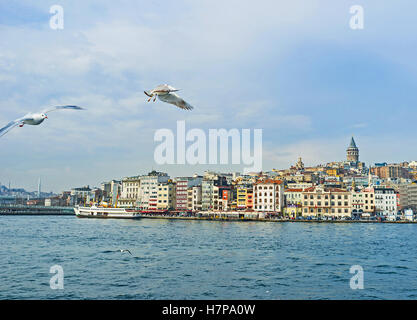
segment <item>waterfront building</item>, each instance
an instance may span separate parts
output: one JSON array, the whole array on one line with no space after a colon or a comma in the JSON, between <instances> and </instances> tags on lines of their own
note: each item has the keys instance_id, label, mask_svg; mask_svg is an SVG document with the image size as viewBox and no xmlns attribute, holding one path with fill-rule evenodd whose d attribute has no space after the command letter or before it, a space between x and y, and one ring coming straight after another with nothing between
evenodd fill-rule
<instances>
[{"instance_id":1,"label":"waterfront building","mask_svg":"<svg viewBox=\"0 0 417 320\"><path fill-rule=\"evenodd\" d=\"M213 185L212 198L211 202L212 204L212 210L217 211L222 211L230 209L233 201L233 195L232 191L231 186L225 185Z\"/></svg>"},{"instance_id":2,"label":"waterfront building","mask_svg":"<svg viewBox=\"0 0 417 320\"><path fill-rule=\"evenodd\" d=\"M90 195L91 189L89 186L83 186L85 187L80 187L72 188L70 194L71 198L70 203L70 205L85 205L87 201L87 199Z\"/></svg>"},{"instance_id":3,"label":"waterfront building","mask_svg":"<svg viewBox=\"0 0 417 320\"><path fill-rule=\"evenodd\" d=\"M288 217L294 218L299 216L302 215L302 192L305 188L293 188L289 189L285 189L284 192L284 215Z\"/></svg>"},{"instance_id":4,"label":"waterfront building","mask_svg":"<svg viewBox=\"0 0 417 320\"><path fill-rule=\"evenodd\" d=\"M88 186L83 186L85 187L81 187L73 188L71 190L71 196L75 196L80 198L84 198L84 199L88 196L91 191L91 188Z\"/></svg>"},{"instance_id":5,"label":"waterfront building","mask_svg":"<svg viewBox=\"0 0 417 320\"><path fill-rule=\"evenodd\" d=\"M138 193L138 197L136 202L136 206L140 209L145 210L153 210L157 209L158 197L158 188L159 184L168 182L169 178L168 174L160 172L154 170L147 175L140 177L140 183Z\"/></svg>"},{"instance_id":6,"label":"waterfront building","mask_svg":"<svg viewBox=\"0 0 417 320\"><path fill-rule=\"evenodd\" d=\"M266 180L256 182L253 187L253 202L254 210L257 211L271 212L282 213L284 204L284 188L283 181L277 180L266 179Z\"/></svg>"},{"instance_id":7,"label":"waterfront building","mask_svg":"<svg viewBox=\"0 0 417 320\"><path fill-rule=\"evenodd\" d=\"M59 206L60 204L60 199L57 197L53 197L55 198L45 198L44 202L44 206Z\"/></svg>"},{"instance_id":8,"label":"waterfront building","mask_svg":"<svg viewBox=\"0 0 417 320\"><path fill-rule=\"evenodd\" d=\"M350 194L351 193L346 190L338 188L328 188L321 186L314 186L304 190L302 193L302 211L303 209L302 215L307 216L322 217L326 216L331 217L351 217Z\"/></svg>"},{"instance_id":9,"label":"waterfront building","mask_svg":"<svg viewBox=\"0 0 417 320\"><path fill-rule=\"evenodd\" d=\"M205 211L214 209L214 199L217 198L218 200L218 193L214 192L214 187L217 186L225 186L227 185L227 181L225 177L215 174L208 172L206 172L203 178L202 183L202 210Z\"/></svg>"},{"instance_id":10,"label":"waterfront building","mask_svg":"<svg viewBox=\"0 0 417 320\"><path fill-rule=\"evenodd\" d=\"M253 210L253 186L252 188L247 190L246 197L246 209L249 210Z\"/></svg>"},{"instance_id":11,"label":"waterfront building","mask_svg":"<svg viewBox=\"0 0 417 320\"><path fill-rule=\"evenodd\" d=\"M236 188L236 208L239 209L252 209L253 207L253 186L251 185L241 185Z\"/></svg>"},{"instance_id":12,"label":"waterfront building","mask_svg":"<svg viewBox=\"0 0 417 320\"><path fill-rule=\"evenodd\" d=\"M102 188L93 188L87 195L86 199L86 203L92 204L95 203L99 203L103 198L103 191L100 189Z\"/></svg>"},{"instance_id":13,"label":"waterfront building","mask_svg":"<svg viewBox=\"0 0 417 320\"><path fill-rule=\"evenodd\" d=\"M157 198L157 209L160 210L168 210L173 209L175 208L176 200L175 183L173 183L170 179L168 182L164 183L159 183L158 185Z\"/></svg>"},{"instance_id":14,"label":"waterfront building","mask_svg":"<svg viewBox=\"0 0 417 320\"><path fill-rule=\"evenodd\" d=\"M396 216L398 210L397 205L397 195L394 189L392 188L379 187L375 187L375 211L377 215L386 216Z\"/></svg>"},{"instance_id":15,"label":"waterfront building","mask_svg":"<svg viewBox=\"0 0 417 320\"><path fill-rule=\"evenodd\" d=\"M118 196L121 197L122 182L117 180L112 180L108 182L102 182L100 188L101 189L103 193L102 200L104 202L111 203L114 207L116 204L117 199L118 201Z\"/></svg>"},{"instance_id":16,"label":"waterfront building","mask_svg":"<svg viewBox=\"0 0 417 320\"><path fill-rule=\"evenodd\" d=\"M364 213L371 215L375 213L375 191L373 187L367 187L369 188L364 188L360 190L353 189L351 192L351 197L352 215L360 216Z\"/></svg>"},{"instance_id":17,"label":"waterfront building","mask_svg":"<svg viewBox=\"0 0 417 320\"><path fill-rule=\"evenodd\" d=\"M188 178L177 178L176 181L176 210L187 210L187 201L188 191L187 193L188 187Z\"/></svg>"},{"instance_id":18,"label":"waterfront building","mask_svg":"<svg viewBox=\"0 0 417 320\"><path fill-rule=\"evenodd\" d=\"M100 187L103 191L103 192L105 195L109 195L111 191L111 183L109 182L102 182L100 186Z\"/></svg>"},{"instance_id":19,"label":"waterfront building","mask_svg":"<svg viewBox=\"0 0 417 320\"><path fill-rule=\"evenodd\" d=\"M193 199L193 192L192 188L188 188L187 191L187 211L192 211Z\"/></svg>"},{"instance_id":20,"label":"waterfront building","mask_svg":"<svg viewBox=\"0 0 417 320\"><path fill-rule=\"evenodd\" d=\"M115 206L117 203L118 198L120 197L121 189L121 181L115 180L111 180L110 183L110 194L108 194L110 202L111 202L112 206Z\"/></svg>"},{"instance_id":21,"label":"waterfront building","mask_svg":"<svg viewBox=\"0 0 417 320\"><path fill-rule=\"evenodd\" d=\"M189 210L196 211L201 211L202 209L202 186L200 185L196 186L194 186L189 188L189 193L191 189L191 208L189 205Z\"/></svg>"},{"instance_id":22,"label":"waterfront building","mask_svg":"<svg viewBox=\"0 0 417 320\"><path fill-rule=\"evenodd\" d=\"M284 193L285 205L285 206L294 205L301 205L302 203L302 195L303 189L301 188L292 188L290 189L285 189Z\"/></svg>"},{"instance_id":23,"label":"waterfront building","mask_svg":"<svg viewBox=\"0 0 417 320\"><path fill-rule=\"evenodd\" d=\"M117 207L135 207L139 196L140 182L141 176L133 176L131 177L127 177L123 178L121 182L121 186L120 197L117 199L117 194L115 198L112 192L112 201L115 205L117 200ZM110 187L111 189L111 182Z\"/></svg>"},{"instance_id":24,"label":"waterfront building","mask_svg":"<svg viewBox=\"0 0 417 320\"><path fill-rule=\"evenodd\" d=\"M180 177L176 178L176 210L187 210L188 208L187 200L188 198L188 188L195 186L201 185L203 177L196 175L192 176L194 177Z\"/></svg>"},{"instance_id":25,"label":"waterfront building","mask_svg":"<svg viewBox=\"0 0 417 320\"><path fill-rule=\"evenodd\" d=\"M284 206L283 213L284 211L284 216L290 218L295 218L301 216L302 216L302 207L299 205L289 205L285 207Z\"/></svg>"},{"instance_id":26,"label":"waterfront building","mask_svg":"<svg viewBox=\"0 0 417 320\"><path fill-rule=\"evenodd\" d=\"M212 209L213 189L215 181L216 180L207 179L203 179L202 184L202 209L203 211L207 211Z\"/></svg>"}]
</instances>

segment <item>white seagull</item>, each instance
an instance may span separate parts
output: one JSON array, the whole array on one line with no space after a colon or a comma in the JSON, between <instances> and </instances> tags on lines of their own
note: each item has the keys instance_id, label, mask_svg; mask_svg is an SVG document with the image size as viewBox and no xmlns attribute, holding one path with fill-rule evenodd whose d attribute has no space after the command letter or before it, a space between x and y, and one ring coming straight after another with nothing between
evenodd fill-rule
<instances>
[{"instance_id":1,"label":"white seagull","mask_svg":"<svg viewBox=\"0 0 417 320\"><path fill-rule=\"evenodd\" d=\"M153 89L149 91L144 91L145 94L149 97L148 101L149 103L153 96L154 97L153 101L155 102L157 96L161 101L175 105L180 108L187 110L191 110L194 108L174 92L179 91L179 89L176 89L171 86L167 84L163 84L165 85L160 85Z\"/></svg>"},{"instance_id":2,"label":"white seagull","mask_svg":"<svg viewBox=\"0 0 417 320\"><path fill-rule=\"evenodd\" d=\"M131 250L125 249L120 249L121 254L122 253L126 253L125 252L130 254L131 255L132 255L130 251Z\"/></svg>"},{"instance_id":3,"label":"white seagull","mask_svg":"<svg viewBox=\"0 0 417 320\"><path fill-rule=\"evenodd\" d=\"M22 127L26 124L29 125L38 125L42 123L46 119L48 119L47 114L53 111L65 109L80 110L84 110L86 109L76 106L67 105L63 106L57 106L46 109L38 113L29 113L21 118L15 120L8 123L7 125L0 129L0 137L4 135L13 128L17 126Z\"/></svg>"}]
</instances>

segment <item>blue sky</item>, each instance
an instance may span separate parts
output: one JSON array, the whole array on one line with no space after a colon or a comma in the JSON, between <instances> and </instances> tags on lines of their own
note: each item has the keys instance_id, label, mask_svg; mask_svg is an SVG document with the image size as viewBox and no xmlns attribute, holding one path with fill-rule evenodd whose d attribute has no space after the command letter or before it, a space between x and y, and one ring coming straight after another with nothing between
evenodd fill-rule
<instances>
[{"instance_id":1,"label":"blue sky","mask_svg":"<svg viewBox=\"0 0 417 320\"><path fill-rule=\"evenodd\" d=\"M191 1L0 1L0 126L29 112L58 104L76 104L89 109L82 112L55 112L39 127L27 126L13 130L1 138L0 182L34 190L41 175L45 191L57 192L75 186L98 185L101 181L149 172L152 168L169 172L172 176L190 174L208 169L241 171L242 166L193 166L181 165L159 166L154 163L153 153L157 144L153 140L155 130L162 128L175 128L177 120L185 120L187 129L236 128L263 129L263 170L289 167L300 155L308 166L343 159L352 134L360 150L361 160L367 163L417 160L416 135L417 62L416 19L417 2L411 1L333 1L329 0L291 1ZM168 83L182 89L181 95L196 108L191 112L186 112L160 102L148 104L142 92L161 83ZM64 30L53 30L49 28L50 8L54 3L64 7ZM351 5L363 5L365 24L363 31L349 29Z\"/></svg>"}]
</instances>

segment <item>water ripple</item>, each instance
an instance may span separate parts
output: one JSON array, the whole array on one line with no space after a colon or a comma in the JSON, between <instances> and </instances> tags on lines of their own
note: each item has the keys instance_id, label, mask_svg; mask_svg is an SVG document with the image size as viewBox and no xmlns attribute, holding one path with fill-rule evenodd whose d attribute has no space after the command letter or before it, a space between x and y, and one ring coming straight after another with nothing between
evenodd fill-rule
<instances>
[{"instance_id":1,"label":"water ripple","mask_svg":"<svg viewBox=\"0 0 417 320\"><path fill-rule=\"evenodd\" d=\"M417 252L404 244L412 243L417 234L415 225L404 226L400 225L277 223L219 223L196 221L139 220L135 221L105 220L84 220L73 217L9 217L0 217L0 299L417 299ZM64 268L64 290L50 290L49 283L51 276L50 267L57 264ZM364 290L351 290L349 283L352 275L349 271L352 265L362 265L364 272ZM133 255L119 252L120 249L129 249Z\"/></svg>"}]
</instances>

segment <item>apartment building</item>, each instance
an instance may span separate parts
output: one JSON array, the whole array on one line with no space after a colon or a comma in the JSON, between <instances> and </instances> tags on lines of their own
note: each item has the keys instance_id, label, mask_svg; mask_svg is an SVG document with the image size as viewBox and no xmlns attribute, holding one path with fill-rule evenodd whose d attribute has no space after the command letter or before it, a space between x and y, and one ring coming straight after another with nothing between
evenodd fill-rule
<instances>
[{"instance_id":1,"label":"apartment building","mask_svg":"<svg viewBox=\"0 0 417 320\"><path fill-rule=\"evenodd\" d=\"M140 184L138 192L138 196L137 205L140 209L145 210L153 210L157 209L158 199L158 188L159 184L163 183L167 183L170 177L165 173L153 171L148 174L148 175L140 177Z\"/></svg>"},{"instance_id":2,"label":"apartment building","mask_svg":"<svg viewBox=\"0 0 417 320\"><path fill-rule=\"evenodd\" d=\"M269 212L282 213L284 204L284 189L283 182L280 180L265 179L267 180L256 182L253 187L254 211Z\"/></svg>"},{"instance_id":3,"label":"apartment building","mask_svg":"<svg viewBox=\"0 0 417 320\"><path fill-rule=\"evenodd\" d=\"M174 209L175 207L176 200L175 198L176 194L175 189L175 183L169 180L167 183L159 183L158 185L157 198L157 209L160 210L167 210Z\"/></svg>"},{"instance_id":4,"label":"apartment building","mask_svg":"<svg viewBox=\"0 0 417 320\"><path fill-rule=\"evenodd\" d=\"M398 211L397 202L397 196L396 192L393 188L378 187L374 188L375 192L375 211L377 215L383 216L387 216L396 215Z\"/></svg>"},{"instance_id":5,"label":"apartment building","mask_svg":"<svg viewBox=\"0 0 417 320\"><path fill-rule=\"evenodd\" d=\"M413 182L413 183L400 186L400 204L401 209L411 209L415 212L417 212L417 181Z\"/></svg>"},{"instance_id":6,"label":"apartment building","mask_svg":"<svg viewBox=\"0 0 417 320\"><path fill-rule=\"evenodd\" d=\"M364 213L372 214L375 213L375 191L373 187L370 187L359 190L351 190L351 199L352 215L360 215Z\"/></svg>"},{"instance_id":7,"label":"apartment building","mask_svg":"<svg viewBox=\"0 0 417 320\"><path fill-rule=\"evenodd\" d=\"M336 188L328 188L321 186L314 186L304 190L302 193L302 215L307 216L322 217L326 216L331 217L351 217L351 208L350 204L351 194L347 190Z\"/></svg>"},{"instance_id":8,"label":"apartment building","mask_svg":"<svg viewBox=\"0 0 417 320\"><path fill-rule=\"evenodd\" d=\"M196 175L192 177L180 177L176 179L176 210L187 210L188 208L188 188L196 186L201 185L202 181L202 177L200 176L196 176Z\"/></svg>"},{"instance_id":9,"label":"apartment building","mask_svg":"<svg viewBox=\"0 0 417 320\"><path fill-rule=\"evenodd\" d=\"M132 177L127 177L122 179L121 184L121 190L120 197L119 197L117 205L120 207L135 207L138 199L140 184L140 176L134 176Z\"/></svg>"}]
</instances>

